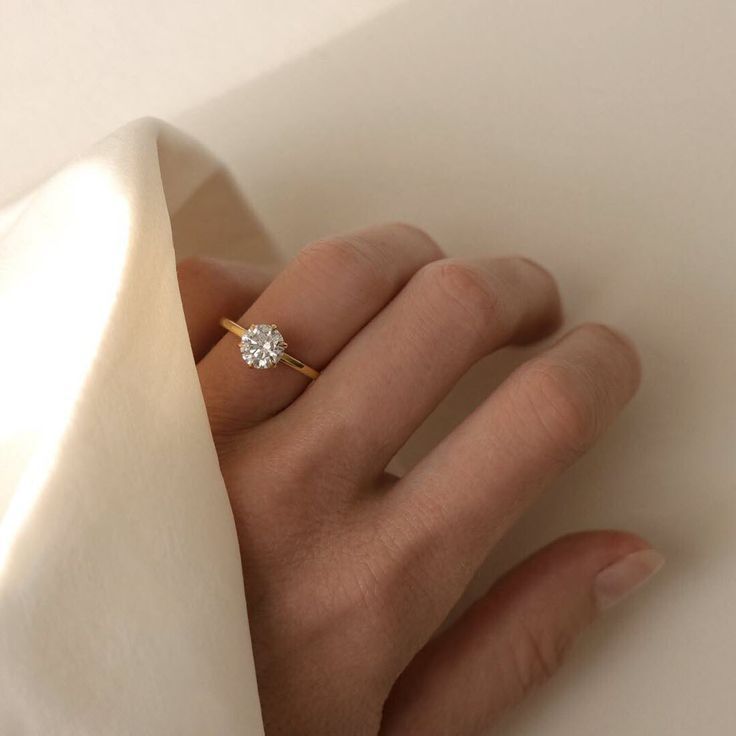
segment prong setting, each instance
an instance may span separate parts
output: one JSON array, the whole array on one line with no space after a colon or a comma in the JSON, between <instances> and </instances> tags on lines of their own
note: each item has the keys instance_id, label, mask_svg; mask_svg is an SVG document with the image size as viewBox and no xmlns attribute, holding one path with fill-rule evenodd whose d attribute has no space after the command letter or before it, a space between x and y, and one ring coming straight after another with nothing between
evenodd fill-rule
<instances>
[{"instance_id":1,"label":"prong setting","mask_svg":"<svg viewBox=\"0 0 736 736\"><path fill-rule=\"evenodd\" d=\"M240 339L240 350L242 358L249 367L259 369L266 369L277 365L287 346L282 335L276 326L272 324L251 324Z\"/></svg>"}]
</instances>

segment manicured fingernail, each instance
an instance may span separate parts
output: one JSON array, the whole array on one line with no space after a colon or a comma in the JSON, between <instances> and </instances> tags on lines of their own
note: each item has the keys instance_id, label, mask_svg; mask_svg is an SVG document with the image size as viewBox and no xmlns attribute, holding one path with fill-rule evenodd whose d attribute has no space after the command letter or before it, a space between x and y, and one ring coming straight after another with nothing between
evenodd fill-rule
<instances>
[{"instance_id":1,"label":"manicured fingernail","mask_svg":"<svg viewBox=\"0 0 736 736\"><path fill-rule=\"evenodd\" d=\"M653 549L645 549L630 554L602 570L597 576L594 583L594 593L599 610L605 610L620 602L640 587L647 581L663 566L665 559L662 554Z\"/></svg>"}]
</instances>

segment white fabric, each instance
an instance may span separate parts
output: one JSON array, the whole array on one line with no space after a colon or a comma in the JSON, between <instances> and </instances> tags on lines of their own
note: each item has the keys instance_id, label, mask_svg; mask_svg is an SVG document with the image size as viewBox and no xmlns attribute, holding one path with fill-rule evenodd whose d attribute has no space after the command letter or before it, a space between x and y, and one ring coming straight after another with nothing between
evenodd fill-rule
<instances>
[{"instance_id":1,"label":"white fabric","mask_svg":"<svg viewBox=\"0 0 736 736\"><path fill-rule=\"evenodd\" d=\"M0 731L3 735L164 734L261 734L262 730L234 524L212 441L181 309L167 200L173 217L218 168L206 155L173 131L150 120L128 125L48 181L3 223L7 231L0 244L0 332L4 342L0 391Z\"/></svg>"},{"instance_id":2,"label":"white fabric","mask_svg":"<svg viewBox=\"0 0 736 736\"><path fill-rule=\"evenodd\" d=\"M172 3L167 0L36 2L9 0L0 4L0 141L0 201L6 202L108 131L142 114L157 113L206 144L232 171L248 200L238 201L221 171L165 180L167 198L177 184L173 229L177 254L202 251L263 261L272 257L269 232L287 253L317 235L386 219L401 218L425 227L453 255L523 252L548 266L561 282L569 322L607 319L630 333L642 348L645 378L640 396L596 451L560 480L496 554L475 590L510 562L559 533L591 526L621 526L649 536L669 558L661 578L583 640L562 674L504 725L511 736L685 736L734 732L733 688L736 533L735 297L736 19L732 0L501 2L431 0L282 3L229 0ZM17 718L38 719L36 733L84 732L83 718L90 717L88 733L186 731L182 721L205 722L220 696L245 730L256 708L249 696L248 657L240 605L190 600L193 611L181 611L180 598L199 594L192 580L221 571L220 599L240 595L233 537L209 532L227 512L191 371L169 263L158 282L146 259L166 258L168 226L156 182L154 148L141 145L141 135L116 136L95 152L110 186L70 173L50 182L28 208L1 246L2 321L0 426L18 428L0 466L4 509L33 448L46 447L44 460L23 487L45 489L21 502L23 521L0 581L0 733L29 733ZM180 595L129 568L114 588L97 586L96 599L130 603L129 625L154 640L169 619L183 631L205 610L218 618L197 656L196 683L179 679L192 672L162 644L137 658L111 607L103 618L117 633L116 644L97 652L96 622L76 587L55 588L58 570L68 568L93 590L119 549L169 564ZM401 456L407 465L453 425L519 357L499 356L474 370ZM162 561L160 507L131 546L132 526L159 497L179 499L180 548ZM76 340L74 350L51 350L22 318L35 313ZM83 697L100 663L117 669L114 684L130 696L125 713L99 682ZM65 508L94 486L100 501L68 527ZM125 350L96 347L112 312ZM108 372L118 386L102 400L85 397ZM161 384L159 370L168 376L153 420L147 383ZM60 712L62 686L77 693L66 722ZM185 167L186 149L170 147L167 168ZM110 200L108 207L72 206L75 190L92 204ZM53 420L41 415L41 398L51 396ZM160 302L149 314L137 292ZM162 432L169 407L177 433ZM50 657L54 644L64 645L68 659ZM68 502L46 491L70 487ZM80 323L65 320L75 309L85 313ZM58 540L72 548L57 559ZM230 216L212 216L219 202ZM97 538L84 537L98 519ZM110 284L121 285L112 305Z\"/></svg>"}]
</instances>

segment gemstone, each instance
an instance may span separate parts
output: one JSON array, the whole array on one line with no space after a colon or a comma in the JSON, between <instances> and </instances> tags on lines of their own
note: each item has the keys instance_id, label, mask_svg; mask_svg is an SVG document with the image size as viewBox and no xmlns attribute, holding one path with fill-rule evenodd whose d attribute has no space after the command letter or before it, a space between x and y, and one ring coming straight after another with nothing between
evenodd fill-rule
<instances>
[{"instance_id":1,"label":"gemstone","mask_svg":"<svg viewBox=\"0 0 736 736\"><path fill-rule=\"evenodd\" d=\"M242 336L240 342L240 350L244 361L251 367L258 369L270 368L276 365L284 352L286 345L282 335L274 325L258 324L249 327Z\"/></svg>"}]
</instances>

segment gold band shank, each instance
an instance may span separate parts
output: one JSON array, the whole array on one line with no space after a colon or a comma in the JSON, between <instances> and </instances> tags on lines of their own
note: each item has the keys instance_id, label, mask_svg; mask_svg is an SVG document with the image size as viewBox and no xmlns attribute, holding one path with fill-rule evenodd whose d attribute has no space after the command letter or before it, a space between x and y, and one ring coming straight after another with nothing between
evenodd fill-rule
<instances>
[{"instance_id":1,"label":"gold band shank","mask_svg":"<svg viewBox=\"0 0 736 736\"><path fill-rule=\"evenodd\" d=\"M238 337L242 337L247 330L237 323L227 318L221 318L220 321L221 326L222 326Z\"/></svg>"},{"instance_id":2,"label":"gold band shank","mask_svg":"<svg viewBox=\"0 0 736 736\"><path fill-rule=\"evenodd\" d=\"M319 372L290 355L284 352L280 357L279 362L303 374L312 380L314 380L319 376Z\"/></svg>"}]
</instances>

